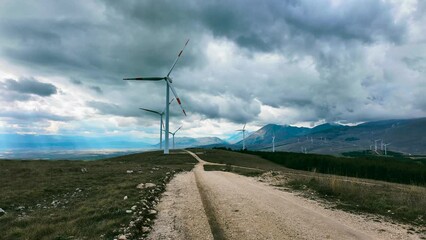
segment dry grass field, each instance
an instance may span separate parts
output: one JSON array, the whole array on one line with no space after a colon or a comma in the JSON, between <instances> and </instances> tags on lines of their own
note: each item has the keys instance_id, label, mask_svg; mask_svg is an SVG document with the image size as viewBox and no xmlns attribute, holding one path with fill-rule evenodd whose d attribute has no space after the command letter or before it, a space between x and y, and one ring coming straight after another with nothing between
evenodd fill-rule
<instances>
[{"instance_id":1,"label":"dry grass field","mask_svg":"<svg viewBox=\"0 0 426 240\"><path fill-rule=\"evenodd\" d=\"M7 213L0 216L0 225L1 239L112 239L122 234L134 238L146 235L155 217L154 206L158 203L160 195L164 190L165 185L176 172L191 170L195 162L193 158L187 154L175 154L166 156L159 152L150 152L94 161L42 161L0 160L0 207ZM156 186L140 189L135 187L141 183L152 183Z\"/></svg>"}]
</instances>

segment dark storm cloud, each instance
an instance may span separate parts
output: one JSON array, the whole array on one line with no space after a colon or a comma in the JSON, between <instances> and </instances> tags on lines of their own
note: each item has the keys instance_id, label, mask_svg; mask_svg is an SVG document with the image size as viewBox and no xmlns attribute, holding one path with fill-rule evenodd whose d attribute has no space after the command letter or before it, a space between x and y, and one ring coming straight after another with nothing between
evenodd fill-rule
<instances>
[{"instance_id":1,"label":"dark storm cloud","mask_svg":"<svg viewBox=\"0 0 426 240\"><path fill-rule=\"evenodd\" d=\"M188 96L188 111L195 113L201 114L207 118L214 119L218 119L222 118L230 120L237 123L244 123L253 120L260 112L260 104L257 102L246 102L239 98L226 96L226 95L213 96L203 95L202 96L198 95L199 96Z\"/></svg>"},{"instance_id":2,"label":"dark storm cloud","mask_svg":"<svg viewBox=\"0 0 426 240\"><path fill-rule=\"evenodd\" d=\"M2 7L0 25L0 57L5 60L28 67L39 73L66 77L76 86L80 86L104 95L113 95L115 85L126 85L131 90L134 86L121 78L143 75L161 76L166 74L186 38L190 37L191 41L173 75L186 70L190 74L206 67L211 68L194 76L183 76L192 80L177 79L176 84L183 101L187 100L188 110L208 118L227 119L234 122L243 122L255 119L260 114L260 103L276 107L287 107L315 113L316 117L328 119L353 118L353 113L361 112L366 103L375 102L385 93L375 92L376 98L362 92L375 90L375 85L360 85L361 80L367 78L364 73L365 47L383 43L403 44L407 34L406 21L395 21L393 5L387 1L365 0L348 0L332 6L331 1L283 0L259 1L255 0L183 1L112 1L74 2L47 1L42 4L23 4L10 2ZM245 59L253 59L256 53L269 53L284 56L290 65L309 58L310 65L318 75L313 77L299 74L289 77L283 69L263 70L266 75L261 84L254 76L234 75L224 66L218 70L216 63L209 63L206 50L210 40L233 42ZM97 109L101 114L134 117L140 116L131 94L118 94L113 104L100 101L87 101L87 106ZM152 106L160 101L151 101L157 91L145 92L140 104ZM229 66L252 75L254 66L249 64L250 69L240 69L238 64L230 61ZM418 71L423 65L407 58L402 60ZM207 75L214 70L225 73L221 76ZM30 96L14 96L25 100ZM205 81L203 77L211 77L212 81ZM375 78L371 76L371 81L380 81ZM204 98L192 97L200 95ZM6 11L10 8L16 11Z\"/></svg>"},{"instance_id":3,"label":"dark storm cloud","mask_svg":"<svg viewBox=\"0 0 426 240\"><path fill-rule=\"evenodd\" d=\"M41 111L31 111L33 112L25 111L27 112L21 111L1 111L0 114L0 118L5 118L9 119L13 122L20 121L33 121L35 122L43 120L59 121L64 122L74 120L74 118L69 116L63 116L47 112Z\"/></svg>"},{"instance_id":4,"label":"dark storm cloud","mask_svg":"<svg viewBox=\"0 0 426 240\"><path fill-rule=\"evenodd\" d=\"M7 80L3 83L3 87L5 87L7 91L8 90L26 94L32 94L45 97L45 96L49 96L54 94L57 93L57 89L53 84L40 82L35 79L21 79L18 81L11 79L5 79Z\"/></svg>"},{"instance_id":5,"label":"dark storm cloud","mask_svg":"<svg viewBox=\"0 0 426 240\"><path fill-rule=\"evenodd\" d=\"M97 86L90 86L90 90L91 89L99 94L103 94L103 92L101 88Z\"/></svg>"},{"instance_id":6,"label":"dark storm cloud","mask_svg":"<svg viewBox=\"0 0 426 240\"><path fill-rule=\"evenodd\" d=\"M191 37L196 44L202 33L211 32L216 36L228 38L243 47L264 51L279 49L293 41L299 41L308 37L315 42L315 38L340 38L344 40L357 40L369 42L382 38L398 42L404 35L404 27L394 23L390 15L390 7L382 1L350 1L338 9L324 11L327 1L269 1L265 2L253 1L209 1L197 2L189 0L185 2L170 1L166 2L154 1L107 1L97 7L105 9L104 22L84 16L56 18L53 12L47 17L31 17L10 21L6 14L0 24L1 36L7 36L6 43L3 48L3 55L13 60L60 71L83 71L87 77L97 77L97 81L113 81L117 84L124 84L115 80L121 76L148 73L161 74L169 68L177 51L181 48L184 39ZM184 65L193 64L202 60L202 56L194 54L198 47L192 46L193 51L188 52L180 64ZM62 5L58 2L53 5Z\"/></svg>"},{"instance_id":7,"label":"dark storm cloud","mask_svg":"<svg viewBox=\"0 0 426 240\"><path fill-rule=\"evenodd\" d=\"M391 13L391 5L381 1L372 1L368 0L358 1L344 1L340 6L335 8L331 7L329 1L278 1L217 1L203 6L200 16L203 22L215 35L229 38L241 46L263 51L279 49L287 45L293 45L295 40L301 44L311 44L315 41L327 40L335 38L345 41L355 40L367 43L382 39L394 42L399 42L403 40L405 29L404 25L396 24Z\"/></svg>"},{"instance_id":8,"label":"dark storm cloud","mask_svg":"<svg viewBox=\"0 0 426 240\"><path fill-rule=\"evenodd\" d=\"M5 101L27 101L32 99L36 96L43 97L47 97L57 93L58 89L52 84L48 83L44 83L32 78L27 79L20 79L19 81L12 79L7 79L0 83L0 89L2 90L2 94L0 98Z\"/></svg>"},{"instance_id":9,"label":"dark storm cloud","mask_svg":"<svg viewBox=\"0 0 426 240\"><path fill-rule=\"evenodd\" d=\"M83 84L81 80L76 79L72 78L71 80L70 78L70 82L76 85L82 85Z\"/></svg>"}]
</instances>

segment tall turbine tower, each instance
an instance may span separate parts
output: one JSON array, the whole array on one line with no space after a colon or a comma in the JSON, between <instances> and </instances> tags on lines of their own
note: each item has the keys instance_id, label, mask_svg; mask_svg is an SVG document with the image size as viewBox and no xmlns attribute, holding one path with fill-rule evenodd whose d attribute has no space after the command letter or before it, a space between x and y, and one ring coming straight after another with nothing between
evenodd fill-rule
<instances>
[{"instance_id":1,"label":"tall turbine tower","mask_svg":"<svg viewBox=\"0 0 426 240\"><path fill-rule=\"evenodd\" d=\"M176 90L174 88L172 83L173 81L170 75L179 59L183 52L189 41L189 39L188 39L185 44L183 48L179 53L167 75L163 77L148 77L126 78L122 79L124 80L128 80L149 81L159 81L164 80L166 83L166 101L165 122L166 122L165 127L165 143L164 154L169 154L169 109L170 89L171 89L174 95L184 114L186 117L186 113L182 105L180 99L177 94Z\"/></svg>"},{"instance_id":2,"label":"tall turbine tower","mask_svg":"<svg viewBox=\"0 0 426 240\"><path fill-rule=\"evenodd\" d=\"M162 129L164 124L163 123L163 116L165 112L166 109L165 109L161 112L159 112L157 111L144 108L139 108L142 110L156 114L160 116L160 151L162 148L162 141L163 129ZM171 104L173 102L174 98L168 103Z\"/></svg>"},{"instance_id":3,"label":"tall turbine tower","mask_svg":"<svg viewBox=\"0 0 426 240\"><path fill-rule=\"evenodd\" d=\"M245 132L246 132L245 128L246 124L244 124L243 128L235 131L241 131L243 135L243 148L241 149L245 150Z\"/></svg>"}]
</instances>

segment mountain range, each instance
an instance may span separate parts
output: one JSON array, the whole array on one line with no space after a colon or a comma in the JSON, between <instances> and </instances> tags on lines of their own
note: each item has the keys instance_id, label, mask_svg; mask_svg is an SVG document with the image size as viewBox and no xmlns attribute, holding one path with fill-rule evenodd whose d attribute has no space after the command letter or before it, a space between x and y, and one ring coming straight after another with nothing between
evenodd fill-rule
<instances>
[{"instance_id":1,"label":"mountain range","mask_svg":"<svg viewBox=\"0 0 426 240\"><path fill-rule=\"evenodd\" d=\"M345 152L371 149L375 151L376 145L379 152L382 147L382 143L387 144L388 150L414 155L426 155L426 117L416 119L402 119L367 122L354 126L349 126L332 123L327 123L311 128L286 125L267 124L258 130L250 133L246 133L245 146L250 150L272 151L272 136L275 136L275 151L305 152L327 154L339 154ZM159 148L159 144L154 145L142 142L137 139L130 139L126 137L88 137L78 136L42 135L0 134L0 149L81 149L154 149ZM215 137L203 137L199 138L181 137L175 137L175 148L200 147L208 148L219 147L242 149L242 133L236 133L225 140ZM173 148L173 138L170 138L170 148Z\"/></svg>"},{"instance_id":2,"label":"mountain range","mask_svg":"<svg viewBox=\"0 0 426 240\"><path fill-rule=\"evenodd\" d=\"M349 151L364 150L370 149L375 150L376 144L378 151L382 149L382 143L387 144L387 149L407 154L426 154L426 118L420 118L418 119L410 119L388 120L368 122L353 126L326 123L312 128L296 127L285 125L279 125L269 124L265 126L248 136L245 141L248 149L257 150L271 150L272 146L272 136L275 135L275 145L277 151L286 151L299 152L306 148L306 152L329 154L335 154ZM238 149L242 147L242 140L229 147Z\"/></svg>"}]
</instances>

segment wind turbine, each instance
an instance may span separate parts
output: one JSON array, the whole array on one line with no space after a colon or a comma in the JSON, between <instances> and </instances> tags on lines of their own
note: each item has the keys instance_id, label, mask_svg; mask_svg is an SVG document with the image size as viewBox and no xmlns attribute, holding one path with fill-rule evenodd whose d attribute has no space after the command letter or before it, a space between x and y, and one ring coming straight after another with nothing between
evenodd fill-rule
<instances>
[{"instance_id":1,"label":"wind turbine","mask_svg":"<svg viewBox=\"0 0 426 240\"><path fill-rule=\"evenodd\" d=\"M173 149L175 149L175 143L174 138L175 140L175 134L180 130L182 126L180 126L177 130L173 132L169 132L171 135L172 133L173 139Z\"/></svg>"},{"instance_id":2,"label":"wind turbine","mask_svg":"<svg viewBox=\"0 0 426 240\"><path fill-rule=\"evenodd\" d=\"M273 149L272 147L272 152L275 152L275 134L273 133L272 139L272 143L273 147L272 145Z\"/></svg>"},{"instance_id":3,"label":"wind turbine","mask_svg":"<svg viewBox=\"0 0 426 240\"><path fill-rule=\"evenodd\" d=\"M392 143L386 143L388 144L383 144L384 148L384 152L386 156L387 154L387 146L391 144Z\"/></svg>"},{"instance_id":4,"label":"wind turbine","mask_svg":"<svg viewBox=\"0 0 426 240\"><path fill-rule=\"evenodd\" d=\"M241 149L245 150L245 132L246 132L245 128L246 124L244 124L243 128L235 131L241 131L243 135L243 148Z\"/></svg>"},{"instance_id":5,"label":"wind turbine","mask_svg":"<svg viewBox=\"0 0 426 240\"><path fill-rule=\"evenodd\" d=\"M378 149L377 148L377 142L379 141L383 141L380 139L378 139L374 141L375 143L375 150L376 154Z\"/></svg>"},{"instance_id":6,"label":"wind turbine","mask_svg":"<svg viewBox=\"0 0 426 240\"><path fill-rule=\"evenodd\" d=\"M189 39L188 39L185 44L181 51L179 53L167 75L163 77L148 77L126 78L122 79L124 80L128 80L149 81L159 81L164 80L166 83L166 101L165 120L166 124L165 125L165 143L164 154L169 154L169 100L170 96L169 90L171 89L174 95L184 114L186 117L186 113L182 105L180 99L177 94L175 89L174 88L172 83L173 81L170 75L179 59L183 52L189 41Z\"/></svg>"},{"instance_id":7,"label":"wind turbine","mask_svg":"<svg viewBox=\"0 0 426 240\"><path fill-rule=\"evenodd\" d=\"M160 116L160 151L162 148L162 135L163 129L162 129L164 124L163 123L163 116L165 112L166 109L165 109L161 112L159 112L154 110L143 108L139 108L142 110L156 114ZM174 97L169 103L170 104L174 101Z\"/></svg>"}]
</instances>

